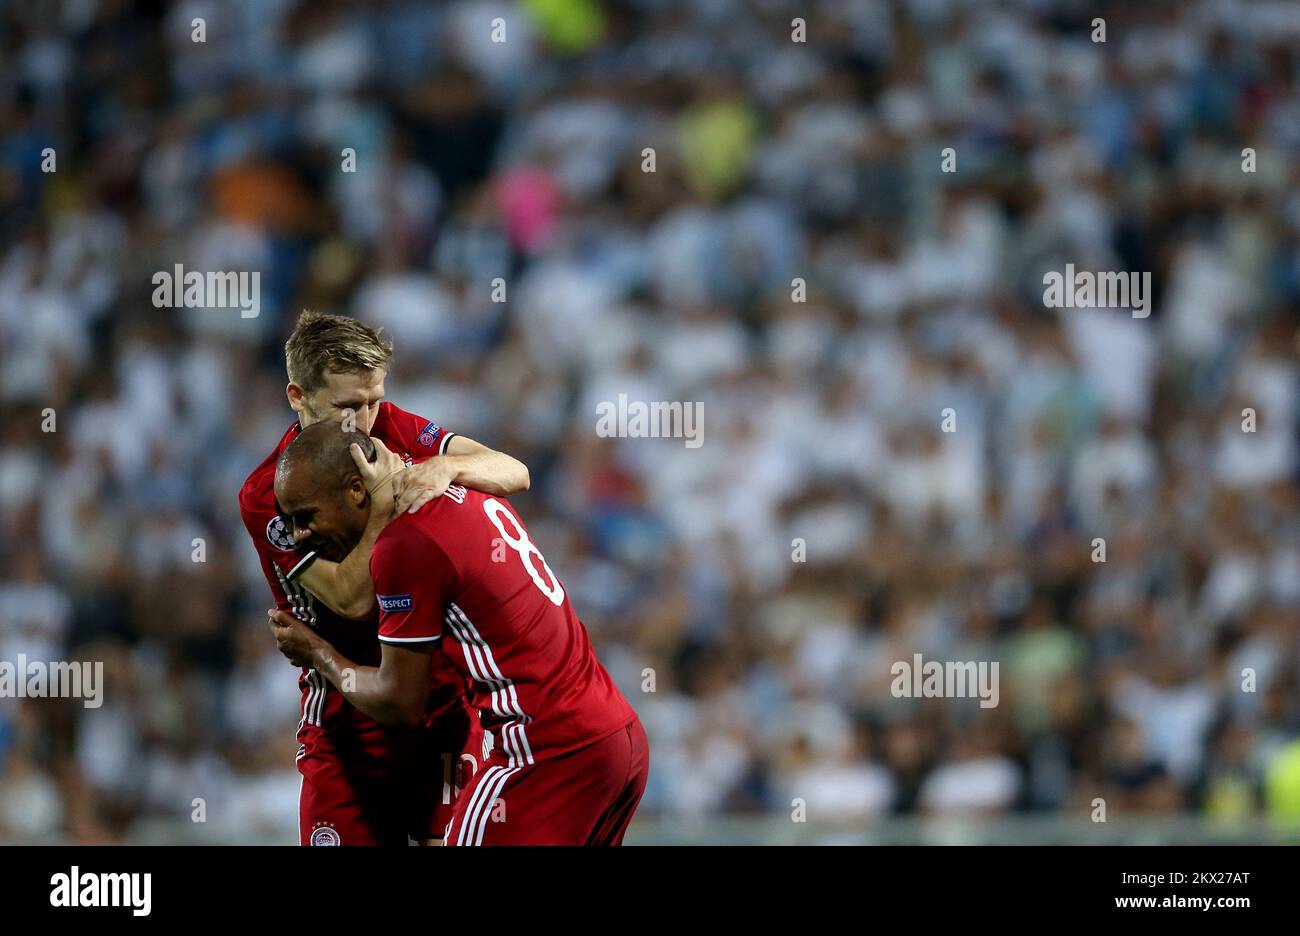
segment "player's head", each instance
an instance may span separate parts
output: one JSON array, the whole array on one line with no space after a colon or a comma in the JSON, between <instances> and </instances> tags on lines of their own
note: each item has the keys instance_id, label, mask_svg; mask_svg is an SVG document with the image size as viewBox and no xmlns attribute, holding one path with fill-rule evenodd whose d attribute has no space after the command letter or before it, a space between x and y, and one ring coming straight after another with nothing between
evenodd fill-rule
<instances>
[{"instance_id":1,"label":"player's head","mask_svg":"<svg viewBox=\"0 0 1300 936\"><path fill-rule=\"evenodd\" d=\"M376 459L375 446L368 436L361 432L345 431L338 422L316 422L303 429L295 440L286 447L278 460L274 486L276 499L297 542L314 548L326 559L340 562L361 538L370 514L371 500L350 453L350 444L357 443L371 463Z\"/></svg>"},{"instance_id":2,"label":"player's head","mask_svg":"<svg viewBox=\"0 0 1300 936\"><path fill-rule=\"evenodd\" d=\"M289 379L287 396L303 428L322 421L342 421L350 410L354 412L356 427L366 433L371 432L384 392L384 382L392 355L392 344L373 329L349 317L309 311L300 314L285 347L286 367Z\"/></svg>"}]
</instances>

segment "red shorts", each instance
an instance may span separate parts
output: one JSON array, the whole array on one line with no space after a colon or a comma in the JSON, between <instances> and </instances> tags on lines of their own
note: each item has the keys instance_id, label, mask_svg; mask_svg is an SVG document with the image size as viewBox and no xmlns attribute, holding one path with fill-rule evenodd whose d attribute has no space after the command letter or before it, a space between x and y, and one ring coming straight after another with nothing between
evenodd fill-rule
<instances>
[{"instance_id":1,"label":"red shorts","mask_svg":"<svg viewBox=\"0 0 1300 936\"><path fill-rule=\"evenodd\" d=\"M648 740L640 720L636 718L622 730L578 750L528 766L508 768L495 750L487 765L463 791L453 810L443 843L447 845L619 845L645 789L649 764Z\"/></svg>"},{"instance_id":2,"label":"red shorts","mask_svg":"<svg viewBox=\"0 0 1300 936\"><path fill-rule=\"evenodd\" d=\"M473 778L482 754L482 729L476 714L464 707L440 714L437 720L423 729L401 729L382 726L356 711L328 713L322 726L305 725L298 735L301 745L297 763L302 779L299 805L300 845L405 845L441 838L462 787ZM337 693L335 698L350 709Z\"/></svg>"}]
</instances>

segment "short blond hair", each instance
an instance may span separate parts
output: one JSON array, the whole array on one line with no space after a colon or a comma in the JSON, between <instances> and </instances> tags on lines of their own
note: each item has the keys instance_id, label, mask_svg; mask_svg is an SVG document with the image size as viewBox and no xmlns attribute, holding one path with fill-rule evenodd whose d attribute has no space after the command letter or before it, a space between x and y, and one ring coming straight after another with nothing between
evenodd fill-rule
<instances>
[{"instance_id":1,"label":"short blond hair","mask_svg":"<svg viewBox=\"0 0 1300 936\"><path fill-rule=\"evenodd\" d=\"M350 317L304 310L299 316L285 346L286 369L290 381L298 385L309 395L324 386L326 372L353 374L363 374L376 369L388 369L393 351L393 344L381 335L381 329L374 329Z\"/></svg>"}]
</instances>

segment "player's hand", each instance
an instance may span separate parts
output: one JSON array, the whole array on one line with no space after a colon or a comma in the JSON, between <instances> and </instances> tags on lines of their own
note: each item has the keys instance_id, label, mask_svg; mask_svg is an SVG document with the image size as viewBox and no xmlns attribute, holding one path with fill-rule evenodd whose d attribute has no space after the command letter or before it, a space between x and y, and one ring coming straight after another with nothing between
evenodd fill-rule
<instances>
[{"instance_id":1,"label":"player's hand","mask_svg":"<svg viewBox=\"0 0 1300 936\"><path fill-rule=\"evenodd\" d=\"M359 446L354 443L350 447L350 453L372 500L371 510L380 517L387 518L395 515L396 487L406 473L405 463L401 457L387 448L381 440L371 437L377 453L375 463L368 462Z\"/></svg>"},{"instance_id":2,"label":"player's hand","mask_svg":"<svg viewBox=\"0 0 1300 936\"><path fill-rule=\"evenodd\" d=\"M455 479L456 473L447 456L434 456L412 467L395 478L393 483L396 500L396 514L415 513L428 502L442 495Z\"/></svg>"},{"instance_id":3,"label":"player's hand","mask_svg":"<svg viewBox=\"0 0 1300 936\"><path fill-rule=\"evenodd\" d=\"M276 609L268 609L268 621L277 642L278 650L296 666L309 667L314 666L312 659L315 643L319 639L311 628L291 615Z\"/></svg>"}]
</instances>

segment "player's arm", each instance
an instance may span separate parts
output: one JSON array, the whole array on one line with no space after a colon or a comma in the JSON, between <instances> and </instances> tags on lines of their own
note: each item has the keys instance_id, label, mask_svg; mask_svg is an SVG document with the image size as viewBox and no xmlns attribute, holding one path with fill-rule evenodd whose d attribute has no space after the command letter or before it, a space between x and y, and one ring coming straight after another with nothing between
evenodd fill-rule
<instances>
[{"instance_id":1,"label":"player's arm","mask_svg":"<svg viewBox=\"0 0 1300 936\"><path fill-rule=\"evenodd\" d=\"M381 662L378 667L360 665L346 657L312 629L281 611L269 611L268 615L280 650L296 665L314 667L357 708L377 721L387 724L419 725L426 715L429 689L430 651L436 644L427 642L404 645L383 644Z\"/></svg>"},{"instance_id":2,"label":"player's arm","mask_svg":"<svg viewBox=\"0 0 1300 936\"><path fill-rule=\"evenodd\" d=\"M293 547L292 538L275 511L250 501L246 503L241 495L240 504L241 518L257 552L261 566L278 609L292 613L298 605L288 597L287 591L295 577L296 568L302 564L303 558Z\"/></svg>"},{"instance_id":3,"label":"player's arm","mask_svg":"<svg viewBox=\"0 0 1300 936\"><path fill-rule=\"evenodd\" d=\"M418 724L427 712L431 652L441 638L442 614L457 579L451 560L436 541L408 525L395 527L379 540L373 552L371 567L380 610L378 636L383 650L379 667L362 666L348 659L316 632L291 616L275 610L267 611L280 649L292 662L317 668L356 707L381 723Z\"/></svg>"},{"instance_id":4,"label":"player's arm","mask_svg":"<svg viewBox=\"0 0 1300 936\"><path fill-rule=\"evenodd\" d=\"M397 513L415 512L427 502L441 495L454 482L495 496L506 496L530 489L529 469L521 462L508 454L494 450L460 434L451 434L443 454L434 456L414 466L399 477L395 492Z\"/></svg>"},{"instance_id":5,"label":"player's arm","mask_svg":"<svg viewBox=\"0 0 1300 936\"><path fill-rule=\"evenodd\" d=\"M375 607L374 589L369 576L369 562L376 539L390 517L372 511L362 538L349 554L341 562L333 562L316 556L306 568L298 574L297 580L322 602L341 617L356 620L366 620Z\"/></svg>"},{"instance_id":6,"label":"player's arm","mask_svg":"<svg viewBox=\"0 0 1300 936\"><path fill-rule=\"evenodd\" d=\"M369 617L375 606L374 588L370 576L369 567L372 551L379 534L393 515L394 494L392 485L404 472L404 461L375 438L376 458L374 463L367 462L357 445L352 446L352 456L373 500L367 525L359 542L342 561L335 562L316 556L305 567L296 573L296 580L333 611L344 618L362 620Z\"/></svg>"}]
</instances>

